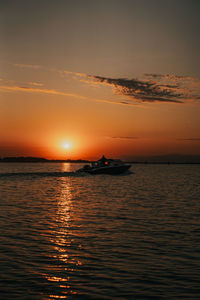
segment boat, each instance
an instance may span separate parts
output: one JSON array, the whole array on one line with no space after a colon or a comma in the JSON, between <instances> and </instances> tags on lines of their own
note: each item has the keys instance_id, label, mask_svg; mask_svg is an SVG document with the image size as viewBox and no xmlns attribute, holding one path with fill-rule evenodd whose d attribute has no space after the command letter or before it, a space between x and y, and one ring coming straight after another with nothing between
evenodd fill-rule
<instances>
[{"instance_id":1,"label":"boat","mask_svg":"<svg viewBox=\"0 0 200 300\"><path fill-rule=\"evenodd\" d=\"M85 172L91 174L110 174L114 175L123 173L127 171L132 166L129 164L125 163L122 161L118 159L107 159L103 154L102 158L97 161L93 162L89 165L86 165L77 171L80 172Z\"/></svg>"}]
</instances>

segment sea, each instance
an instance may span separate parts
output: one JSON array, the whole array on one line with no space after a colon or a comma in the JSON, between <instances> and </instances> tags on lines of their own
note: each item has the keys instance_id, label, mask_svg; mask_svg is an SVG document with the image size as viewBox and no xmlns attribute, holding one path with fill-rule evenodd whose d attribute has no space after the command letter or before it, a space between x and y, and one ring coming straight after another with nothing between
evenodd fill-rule
<instances>
[{"instance_id":1,"label":"sea","mask_svg":"<svg viewBox=\"0 0 200 300\"><path fill-rule=\"evenodd\" d=\"M132 164L130 173L119 175L94 175L77 173L76 171L82 164L54 163L0 163L0 299L25 299L29 300L66 299L168 299L200 299L200 165L191 164Z\"/></svg>"}]
</instances>

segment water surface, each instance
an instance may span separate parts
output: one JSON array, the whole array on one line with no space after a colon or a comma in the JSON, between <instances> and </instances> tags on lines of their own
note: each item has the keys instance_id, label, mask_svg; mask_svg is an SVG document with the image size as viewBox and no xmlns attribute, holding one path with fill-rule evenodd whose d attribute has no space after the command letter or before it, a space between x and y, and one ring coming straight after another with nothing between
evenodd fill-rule
<instances>
[{"instance_id":1,"label":"water surface","mask_svg":"<svg viewBox=\"0 0 200 300\"><path fill-rule=\"evenodd\" d=\"M132 165L133 174L116 176L104 175L77 175L74 171L82 165L76 164L42 163L0 163L0 225L1 229L0 246L0 295L2 299L200 299L200 198L200 165Z\"/></svg>"}]
</instances>

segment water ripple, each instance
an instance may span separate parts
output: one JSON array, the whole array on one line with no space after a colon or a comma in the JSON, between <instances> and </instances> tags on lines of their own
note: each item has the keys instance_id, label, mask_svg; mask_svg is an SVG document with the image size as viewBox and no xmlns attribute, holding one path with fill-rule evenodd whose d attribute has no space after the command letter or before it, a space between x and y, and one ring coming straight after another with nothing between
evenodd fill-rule
<instances>
[{"instance_id":1,"label":"water ripple","mask_svg":"<svg viewBox=\"0 0 200 300\"><path fill-rule=\"evenodd\" d=\"M113 177L104 175L94 176L74 176L76 169L65 165L51 165L45 172L44 165L38 165L36 171L27 172L27 166L24 166L24 172L16 175L19 166L8 165L7 174L13 168L11 175L0 174L0 223L2 231L0 238L0 260L1 264L0 281L1 299L148 299L198 299L200 292L199 284L200 262L200 208L199 195L200 189L199 166L134 166L134 175Z\"/></svg>"}]
</instances>

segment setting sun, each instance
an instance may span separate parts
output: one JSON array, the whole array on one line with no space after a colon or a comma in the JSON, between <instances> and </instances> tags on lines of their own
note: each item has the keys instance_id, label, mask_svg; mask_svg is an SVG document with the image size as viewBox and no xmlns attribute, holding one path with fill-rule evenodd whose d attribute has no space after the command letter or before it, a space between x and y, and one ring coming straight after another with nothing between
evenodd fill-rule
<instances>
[{"instance_id":1,"label":"setting sun","mask_svg":"<svg viewBox=\"0 0 200 300\"><path fill-rule=\"evenodd\" d=\"M70 142L63 142L62 144L62 148L66 149L66 150L71 148L71 146L72 146Z\"/></svg>"}]
</instances>

